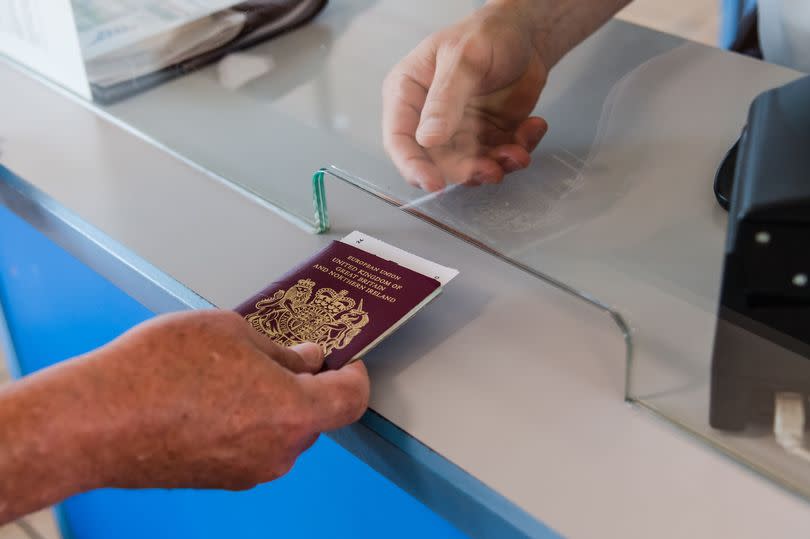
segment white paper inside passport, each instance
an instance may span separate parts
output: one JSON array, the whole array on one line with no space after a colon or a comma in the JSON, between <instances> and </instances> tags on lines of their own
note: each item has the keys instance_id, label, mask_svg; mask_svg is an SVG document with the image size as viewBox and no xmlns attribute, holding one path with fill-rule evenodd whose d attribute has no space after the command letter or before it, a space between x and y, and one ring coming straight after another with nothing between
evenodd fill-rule
<instances>
[{"instance_id":1,"label":"white paper inside passport","mask_svg":"<svg viewBox=\"0 0 810 539\"><path fill-rule=\"evenodd\" d=\"M435 279L443 286L459 274L458 270L446 267L408 252L358 231L354 231L339 241L354 246L379 257L393 262L411 270Z\"/></svg>"}]
</instances>

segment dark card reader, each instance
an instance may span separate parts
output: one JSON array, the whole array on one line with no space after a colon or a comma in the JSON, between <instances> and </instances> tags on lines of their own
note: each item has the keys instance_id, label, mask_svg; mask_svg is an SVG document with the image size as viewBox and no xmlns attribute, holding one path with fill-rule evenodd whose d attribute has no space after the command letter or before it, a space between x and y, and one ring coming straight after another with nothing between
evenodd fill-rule
<instances>
[{"instance_id":1,"label":"dark card reader","mask_svg":"<svg viewBox=\"0 0 810 539\"><path fill-rule=\"evenodd\" d=\"M721 166L714 186L718 201L729 209L723 276L712 360L710 422L715 429L740 430L753 423L773 422L774 394L787 391L810 394L810 76L760 95L753 101L742 137Z\"/></svg>"}]
</instances>

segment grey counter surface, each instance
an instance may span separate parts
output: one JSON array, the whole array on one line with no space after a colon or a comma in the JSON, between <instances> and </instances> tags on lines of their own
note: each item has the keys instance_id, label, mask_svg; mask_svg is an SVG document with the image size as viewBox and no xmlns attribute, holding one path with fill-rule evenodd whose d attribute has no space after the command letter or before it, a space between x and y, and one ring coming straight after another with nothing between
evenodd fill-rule
<instances>
[{"instance_id":1,"label":"grey counter surface","mask_svg":"<svg viewBox=\"0 0 810 539\"><path fill-rule=\"evenodd\" d=\"M623 400L625 345L622 334L605 313L410 216L338 183L328 185L334 231L324 237L307 234L262 201L216 176L234 174L245 185L245 174L204 163L215 175L176 158L77 101L5 64L0 67L3 100L0 104L0 162L22 179L1 178L0 199L147 305L161 311L184 304L202 305L206 302L173 285L174 279L214 305L230 308L330 240L355 229L461 270L461 276L438 300L367 358L373 382L372 413L363 420L369 432L345 435L359 456L385 468L384 455L375 448L375 435L397 446L403 454L423 459L425 446L437 453L432 465L455 470L442 476L471 498L451 511L426 478L420 490L421 469L390 462L387 473L455 522L475 522L483 507L527 535L538 532L532 518L571 537L751 537L799 535L810 526L810 509L798 499ZM260 168L250 168L249 153L232 161L254 176L282 186L333 160L329 145L343 148L345 135L292 114L282 115L240 95L212 117L239 120L260 109L279 118L276 140L266 131L273 157ZM163 111L170 115L172 99L200 82L209 72L150 93L115 112L132 124ZM726 64L725 54L696 47L680 61ZM199 137L201 154L226 125L213 120ZM605 31L592 47L607 49L620 45L612 29ZM667 50L679 45L674 38L649 34L652 42ZM285 204L306 206L309 192L300 189ZM149 104L153 106L128 118L125 108ZM345 40L363 29L357 22L345 31ZM309 133L308 146L288 147ZM176 301L165 299L161 286L176 295ZM759 74L755 63L740 66ZM360 127L357 137L370 136Z\"/></svg>"}]
</instances>

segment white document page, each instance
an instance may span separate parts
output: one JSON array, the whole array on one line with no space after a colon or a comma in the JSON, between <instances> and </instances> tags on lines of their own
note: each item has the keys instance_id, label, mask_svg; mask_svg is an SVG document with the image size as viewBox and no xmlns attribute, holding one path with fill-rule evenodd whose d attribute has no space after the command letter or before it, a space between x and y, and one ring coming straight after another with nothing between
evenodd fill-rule
<instances>
[{"instance_id":1,"label":"white document page","mask_svg":"<svg viewBox=\"0 0 810 539\"><path fill-rule=\"evenodd\" d=\"M379 257L393 262L418 273L436 279L443 287L459 274L458 270L441 265L408 252L358 231L354 231L339 241L353 246Z\"/></svg>"},{"instance_id":2,"label":"white document page","mask_svg":"<svg viewBox=\"0 0 810 539\"><path fill-rule=\"evenodd\" d=\"M164 34L174 29L237 4L241 0L73 0L77 28L84 59L91 60L114 51L127 48L152 37Z\"/></svg>"},{"instance_id":3,"label":"white document page","mask_svg":"<svg viewBox=\"0 0 810 539\"><path fill-rule=\"evenodd\" d=\"M85 98L91 97L83 62L70 0L0 0L0 53L39 73Z\"/></svg>"}]
</instances>

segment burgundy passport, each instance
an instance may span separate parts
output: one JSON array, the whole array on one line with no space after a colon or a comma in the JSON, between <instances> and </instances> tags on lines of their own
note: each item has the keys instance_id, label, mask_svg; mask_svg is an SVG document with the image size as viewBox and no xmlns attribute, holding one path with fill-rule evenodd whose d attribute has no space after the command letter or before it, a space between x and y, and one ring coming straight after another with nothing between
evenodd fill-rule
<instances>
[{"instance_id":1,"label":"burgundy passport","mask_svg":"<svg viewBox=\"0 0 810 539\"><path fill-rule=\"evenodd\" d=\"M348 244L334 240L330 245L240 305L235 309L257 330L281 345L288 346L304 342L315 342L324 348L326 369L337 369L359 357L414 313L420 307L435 296L441 286L439 281Z\"/></svg>"}]
</instances>

